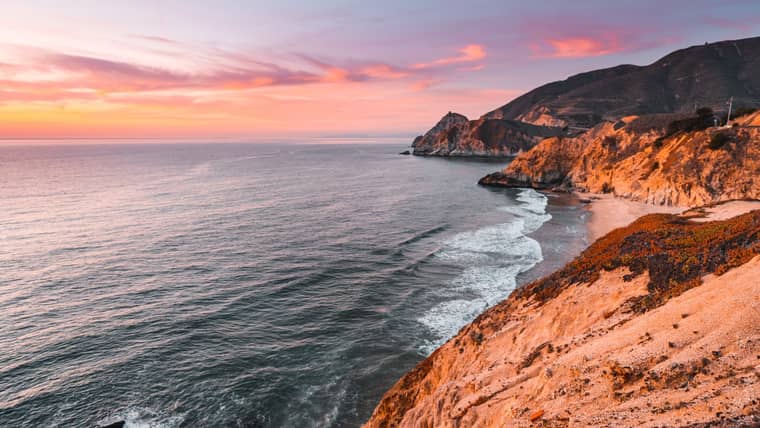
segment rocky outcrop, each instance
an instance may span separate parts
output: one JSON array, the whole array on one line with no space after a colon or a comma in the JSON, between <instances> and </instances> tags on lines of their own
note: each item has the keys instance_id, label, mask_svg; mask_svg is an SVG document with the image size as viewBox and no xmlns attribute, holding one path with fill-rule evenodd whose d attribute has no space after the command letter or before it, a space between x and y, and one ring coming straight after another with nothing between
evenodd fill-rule
<instances>
[{"instance_id":1,"label":"rocky outcrop","mask_svg":"<svg viewBox=\"0 0 760 428\"><path fill-rule=\"evenodd\" d=\"M617 196L654 204L685 206L697 206L724 200L743 198L760 198L760 129L747 125L757 120L756 114L736 121L736 128L711 128L692 131L668 131L668 124L676 122L680 116L666 115L632 116L616 122L604 122L579 137L546 139L530 151L519 156L502 171L483 178L480 184L510 187L558 188L597 193L612 193Z\"/></svg>"},{"instance_id":2,"label":"rocky outcrop","mask_svg":"<svg viewBox=\"0 0 760 428\"><path fill-rule=\"evenodd\" d=\"M710 107L716 110L724 110L727 99L733 96L737 105L757 106L760 95L760 37L706 44L676 51L647 66L624 65L580 74L561 81L550 83L533 90L503 106L486 114L482 117L518 120L539 125L591 127L605 120L616 120L623 116L662 113L677 113L692 112L695 105Z\"/></svg>"},{"instance_id":3,"label":"rocky outcrop","mask_svg":"<svg viewBox=\"0 0 760 428\"><path fill-rule=\"evenodd\" d=\"M563 134L561 129L538 126L510 120L492 119L482 119L471 121L462 115L449 112L432 128L424 136L418 136L412 144L413 154L431 156L513 156L530 149L545 137Z\"/></svg>"},{"instance_id":4,"label":"rocky outcrop","mask_svg":"<svg viewBox=\"0 0 760 428\"><path fill-rule=\"evenodd\" d=\"M722 221L704 221L706 213L721 219L738 208L731 203L678 216L659 214L645 216L630 225L605 235L560 271L515 291L509 298L485 312L396 383L382 398L366 427L447 427L596 426L600 427L709 426L754 426L760 422L760 287L760 211L753 211Z\"/></svg>"}]
</instances>

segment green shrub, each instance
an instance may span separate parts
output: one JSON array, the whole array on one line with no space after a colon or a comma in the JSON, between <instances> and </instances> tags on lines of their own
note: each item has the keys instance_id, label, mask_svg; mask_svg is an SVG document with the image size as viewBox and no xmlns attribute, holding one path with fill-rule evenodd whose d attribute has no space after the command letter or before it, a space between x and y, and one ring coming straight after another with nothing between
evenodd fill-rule
<instances>
[{"instance_id":1,"label":"green shrub","mask_svg":"<svg viewBox=\"0 0 760 428\"><path fill-rule=\"evenodd\" d=\"M709 149L713 150L717 150L725 146L725 144L731 140L731 136L724 132L720 132L713 135L708 145Z\"/></svg>"},{"instance_id":2,"label":"green shrub","mask_svg":"<svg viewBox=\"0 0 760 428\"><path fill-rule=\"evenodd\" d=\"M608 149L611 150L616 150L617 148L618 141L617 137L612 135L609 135L604 137L602 144L603 147Z\"/></svg>"},{"instance_id":3,"label":"green shrub","mask_svg":"<svg viewBox=\"0 0 760 428\"><path fill-rule=\"evenodd\" d=\"M682 131L687 132L697 131L706 129L714 125L714 123L711 116L699 116L673 121L669 124L666 136L670 136Z\"/></svg>"}]
</instances>

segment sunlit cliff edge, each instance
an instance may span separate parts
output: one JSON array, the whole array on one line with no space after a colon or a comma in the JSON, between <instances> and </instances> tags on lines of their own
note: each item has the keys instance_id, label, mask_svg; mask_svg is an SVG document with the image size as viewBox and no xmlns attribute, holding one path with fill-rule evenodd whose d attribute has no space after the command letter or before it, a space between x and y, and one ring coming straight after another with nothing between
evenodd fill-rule
<instances>
[{"instance_id":1,"label":"sunlit cliff edge","mask_svg":"<svg viewBox=\"0 0 760 428\"><path fill-rule=\"evenodd\" d=\"M602 237L564 268L514 292L509 298L488 310L400 379L384 396L365 427L376 427L633 426L755 426L760 423L760 280L760 202L735 201L688 211L681 215L651 214Z\"/></svg>"},{"instance_id":2,"label":"sunlit cliff edge","mask_svg":"<svg viewBox=\"0 0 760 428\"><path fill-rule=\"evenodd\" d=\"M684 123L710 121L708 117L665 115L630 116L615 122L603 122L580 136L548 138L528 152L521 154L502 171L491 174L480 180L480 184L511 187L527 187L613 194L617 196L658 205L697 206L724 200L747 198L760 198L760 128L754 124L760 122L760 114L754 113L735 120L733 127L698 126L705 129L678 129Z\"/></svg>"}]
</instances>

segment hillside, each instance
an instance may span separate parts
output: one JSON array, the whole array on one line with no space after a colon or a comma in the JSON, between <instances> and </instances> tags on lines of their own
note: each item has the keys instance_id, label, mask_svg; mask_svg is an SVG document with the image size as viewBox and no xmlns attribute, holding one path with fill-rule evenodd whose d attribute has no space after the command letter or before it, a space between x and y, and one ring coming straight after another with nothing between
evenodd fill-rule
<instances>
[{"instance_id":1,"label":"hillside","mask_svg":"<svg viewBox=\"0 0 760 428\"><path fill-rule=\"evenodd\" d=\"M482 178L480 184L510 187L532 187L542 189L563 189L597 193L611 193L617 196L659 205L696 206L724 200L743 198L760 198L760 129L751 125L758 120L758 113L736 120L737 126L729 129L710 127L704 129L673 131L667 129L674 123L683 123L683 116L665 115L627 117L615 123L605 122L576 137L558 137L545 139L531 151L521 154L502 171Z\"/></svg>"},{"instance_id":2,"label":"hillside","mask_svg":"<svg viewBox=\"0 0 760 428\"><path fill-rule=\"evenodd\" d=\"M738 212L760 208L760 203L734 202L677 215L651 214L602 237L562 270L515 291L509 298L486 311L396 383L383 397L365 427L439 427L568 426L639 427L756 426L760 421L760 301L760 209L732 217Z\"/></svg>"},{"instance_id":3,"label":"hillside","mask_svg":"<svg viewBox=\"0 0 760 428\"><path fill-rule=\"evenodd\" d=\"M725 109L728 98L733 96L737 105L756 106L760 103L760 37L731 41L725 41L696 46L676 51L647 66L624 65L580 74L562 81L550 83L535 89L503 106L485 114L483 118L496 118L517 120L539 125L592 127L603 120L616 120L624 116L660 113L676 113L693 112L695 105L712 108L717 111Z\"/></svg>"},{"instance_id":4,"label":"hillside","mask_svg":"<svg viewBox=\"0 0 760 428\"><path fill-rule=\"evenodd\" d=\"M716 111L725 111L728 98L734 97L734 107L760 107L760 37L746 39L705 44L676 51L647 66L625 65L578 74L567 79L543 85L472 121L457 113L449 113L424 135L416 138L413 144L414 154L444 156L495 156L512 155L530 149L544 137L565 135L609 121L614 122L625 116L673 113L686 114L694 112L695 106L711 108Z\"/></svg>"}]
</instances>

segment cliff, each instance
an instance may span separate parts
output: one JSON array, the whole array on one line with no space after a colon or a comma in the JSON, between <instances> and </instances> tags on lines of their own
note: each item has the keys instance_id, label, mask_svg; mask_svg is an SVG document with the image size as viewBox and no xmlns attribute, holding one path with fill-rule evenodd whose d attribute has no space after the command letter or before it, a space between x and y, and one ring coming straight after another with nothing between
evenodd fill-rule
<instances>
[{"instance_id":1,"label":"cliff","mask_svg":"<svg viewBox=\"0 0 760 428\"><path fill-rule=\"evenodd\" d=\"M760 107L760 37L694 46L676 51L647 66L625 65L587 72L541 86L472 121L457 113L449 113L423 136L417 137L413 144L415 154L445 156L499 156L512 155L532 148L542 137L557 136L595 126L606 121L617 121L624 116L692 112L695 106L710 107L717 111L726 110L726 100L733 96L736 107Z\"/></svg>"},{"instance_id":2,"label":"cliff","mask_svg":"<svg viewBox=\"0 0 760 428\"><path fill-rule=\"evenodd\" d=\"M512 156L530 149L545 137L561 135L561 129L533 125L510 120L492 119L481 119L470 121L465 116L449 112L435 126L422 136L417 137L413 143L413 154L417 155L440 156Z\"/></svg>"},{"instance_id":3,"label":"cliff","mask_svg":"<svg viewBox=\"0 0 760 428\"><path fill-rule=\"evenodd\" d=\"M604 122L578 137L559 137L545 139L532 150L520 155L503 170L480 179L480 184L513 187L523 187L568 189L598 193L611 193L617 196L659 205L697 206L724 200L744 198L760 198L760 129L753 126L760 118L756 113L736 120L733 128L682 129L684 124L692 124L700 118L672 115L630 116L616 122Z\"/></svg>"},{"instance_id":4,"label":"cliff","mask_svg":"<svg viewBox=\"0 0 760 428\"><path fill-rule=\"evenodd\" d=\"M754 426L760 423L760 341L760 210L731 217L739 212L760 208L760 203L732 202L680 215L651 214L598 240L572 262L555 273L515 291L509 298L486 311L401 379L383 397L365 427L414 427L593 426L701 426Z\"/></svg>"}]
</instances>

